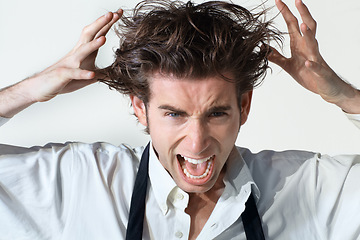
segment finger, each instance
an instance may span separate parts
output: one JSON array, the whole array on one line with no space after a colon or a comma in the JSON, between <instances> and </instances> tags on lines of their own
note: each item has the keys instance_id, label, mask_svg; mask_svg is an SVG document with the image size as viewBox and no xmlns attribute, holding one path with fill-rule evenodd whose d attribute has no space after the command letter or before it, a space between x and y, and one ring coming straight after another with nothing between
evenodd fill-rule
<instances>
[{"instance_id":1,"label":"finger","mask_svg":"<svg viewBox=\"0 0 360 240\"><path fill-rule=\"evenodd\" d=\"M320 55L318 47L318 43L312 30L304 23L302 23L301 26L301 32L303 33L303 37L305 38L307 49L310 55L309 56L313 58L309 60L314 60L316 61L319 55Z\"/></svg>"},{"instance_id":2,"label":"finger","mask_svg":"<svg viewBox=\"0 0 360 240\"><path fill-rule=\"evenodd\" d=\"M276 50L275 48L271 47L272 52L269 54L268 59L270 61L276 64L282 68L286 71L287 71L287 66L288 58L285 57Z\"/></svg>"},{"instance_id":3,"label":"finger","mask_svg":"<svg viewBox=\"0 0 360 240\"><path fill-rule=\"evenodd\" d=\"M49 77L49 79L57 78L61 79L63 79L59 81L65 83L68 82L69 82L72 80L90 80L94 78L95 76L95 72L87 70L85 70L77 68L68 68L62 67L64 68L57 68L56 70L51 72L49 76L53 75L55 77Z\"/></svg>"},{"instance_id":4,"label":"finger","mask_svg":"<svg viewBox=\"0 0 360 240\"><path fill-rule=\"evenodd\" d=\"M105 36L111 28L115 22L117 22L121 17L123 13L123 10L119 9L121 10L116 11L118 12L113 13L113 17L111 21L107 24L96 34L95 38L97 38L101 36Z\"/></svg>"},{"instance_id":5,"label":"finger","mask_svg":"<svg viewBox=\"0 0 360 240\"><path fill-rule=\"evenodd\" d=\"M88 42L93 40L99 31L107 25L113 18L113 13L109 12L108 13L104 15L99 18L94 22L91 24L86 26L82 31L79 42L80 44Z\"/></svg>"},{"instance_id":6,"label":"finger","mask_svg":"<svg viewBox=\"0 0 360 240\"><path fill-rule=\"evenodd\" d=\"M301 16L302 20L313 32L315 35L316 31L317 24L316 22L312 16L309 10L306 5L301 1L303 0L296 0L295 4Z\"/></svg>"},{"instance_id":7,"label":"finger","mask_svg":"<svg viewBox=\"0 0 360 240\"><path fill-rule=\"evenodd\" d=\"M300 35L300 31L298 21L296 17L294 16L290 10L287 5L280 0L276 0L275 2L277 7L282 15L286 23L288 30L290 34Z\"/></svg>"},{"instance_id":8,"label":"finger","mask_svg":"<svg viewBox=\"0 0 360 240\"><path fill-rule=\"evenodd\" d=\"M96 51L102 46L105 44L106 40L107 39L103 36L100 37L87 43L83 44L76 49L76 52L73 57L74 57L73 59L75 63L80 63L85 59L91 54Z\"/></svg>"},{"instance_id":9,"label":"finger","mask_svg":"<svg viewBox=\"0 0 360 240\"><path fill-rule=\"evenodd\" d=\"M98 81L96 80L75 80L77 81L72 81L62 89L60 93L62 94L67 93L73 92L80 89L92 84Z\"/></svg>"},{"instance_id":10,"label":"finger","mask_svg":"<svg viewBox=\"0 0 360 240\"><path fill-rule=\"evenodd\" d=\"M93 79L95 76L95 72L86 70L78 69L73 69L73 72L72 79L77 80L93 80Z\"/></svg>"}]
</instances>

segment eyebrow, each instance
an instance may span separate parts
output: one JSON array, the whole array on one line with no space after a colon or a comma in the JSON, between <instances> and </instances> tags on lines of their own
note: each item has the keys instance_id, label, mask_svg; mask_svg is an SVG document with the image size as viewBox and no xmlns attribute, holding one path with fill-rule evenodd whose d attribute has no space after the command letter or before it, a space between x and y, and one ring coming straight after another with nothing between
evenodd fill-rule
<instances>
[{"instance_id":1,"label":"eyebrow","mask_svg":"<svg viewBox=\"0 0 360 240\"><path fill-rule=\"evenodd\" d=\"M168 105L161 105L157 108L164 110L166 110L174 112L181 114L187 114L186 112L178 108Z\"/></svg>"},{"instance_id":2,"label":"eyebrow","mask_svg":"<svg viewBox=\"0 0 360 240\"><path fill-rule=\"evenodd\" d=\"M219 112L223 112L231 110L233 108L229 105L225 105L223 106L217 106L211 107L208 111L207 109L206 113ZM178 108L168 105L161 105L157 108L164 110L166 110L178 113L184 115L189 115L186 112Z\"/></svg>"},{"instance_id":3,"label":"eyebrow","mask_svg":"<svg viewBox=\"0 0 360 240\"><path fill-rule=\"evenodd\" d=\"M226 106L216 106L212 107L207 111L210 112L223 112L231 110L233 108L229 105L224 105Z\"/></svg>"}]
</instances>

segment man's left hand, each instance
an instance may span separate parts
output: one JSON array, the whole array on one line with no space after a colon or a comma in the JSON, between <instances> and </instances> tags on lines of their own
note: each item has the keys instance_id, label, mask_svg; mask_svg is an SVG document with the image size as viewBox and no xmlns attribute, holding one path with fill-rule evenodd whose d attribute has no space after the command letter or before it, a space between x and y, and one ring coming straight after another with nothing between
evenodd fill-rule
<instances>
[{"instance_id":1,"label":"man's left hand","mask_svg":"<svg viewBox=\"0 0 360 240\"><path fill-rule=\"evenodd\" d=\"M360 113L360 92L344 81L331 69L322 57L319 51L319 47L316 38L316 29L317 25L305 4L300 0L294 0L303 22L299 25L297 18L292 13L288 7L280 0L275 0L277 7L280 11L287 25L290 38L290 43L291 57L287 58L280 54L276 49L272 48L272 52L269 57L269 60L280 66L287 72L301 85L305 88L321 96L326 101L337 105L346 112L351 113Z\"/></svg>"}]
</instances>

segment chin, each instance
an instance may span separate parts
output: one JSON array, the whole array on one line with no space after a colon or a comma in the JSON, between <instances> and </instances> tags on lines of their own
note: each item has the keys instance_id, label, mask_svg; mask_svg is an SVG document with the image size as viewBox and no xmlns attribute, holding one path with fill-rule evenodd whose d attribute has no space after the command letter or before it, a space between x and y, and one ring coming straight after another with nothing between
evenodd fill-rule
<instances>
[{"instance_id":1,"label":"chin","mask_svg":"<svg viewBox=\"0 0 360 240\"><path fill-rule=\"evenodd\" d=\"M187 182L182 179L178 180L180 181L176 181L177 186L183 190L184 191L188 193L205 193L212 189L215 183L215 181L210 181L205 184L201 185L197 185L191 184Z\"/></svg>"}]
</instances>

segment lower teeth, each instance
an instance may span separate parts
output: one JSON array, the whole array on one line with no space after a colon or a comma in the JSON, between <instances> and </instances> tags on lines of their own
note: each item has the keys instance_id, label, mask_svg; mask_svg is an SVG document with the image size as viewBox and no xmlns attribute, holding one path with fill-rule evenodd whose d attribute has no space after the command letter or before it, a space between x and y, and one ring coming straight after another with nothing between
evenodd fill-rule
<instances>
[{"instance_id":1,"label":"lower teeth","mask_svg":"<svg viewBox=\"0 0 360 240\"><path fill-rule=\"evenodd\" d=\"M192 179L198 179L205 178L208 174L209 173L212 161L213 160L210 160L207 165L207 169L206 170L202 175L198 176L191 175L188 171L184 165L183 167L183 171L186 176Z\"/></svg>"}]
</instances>

